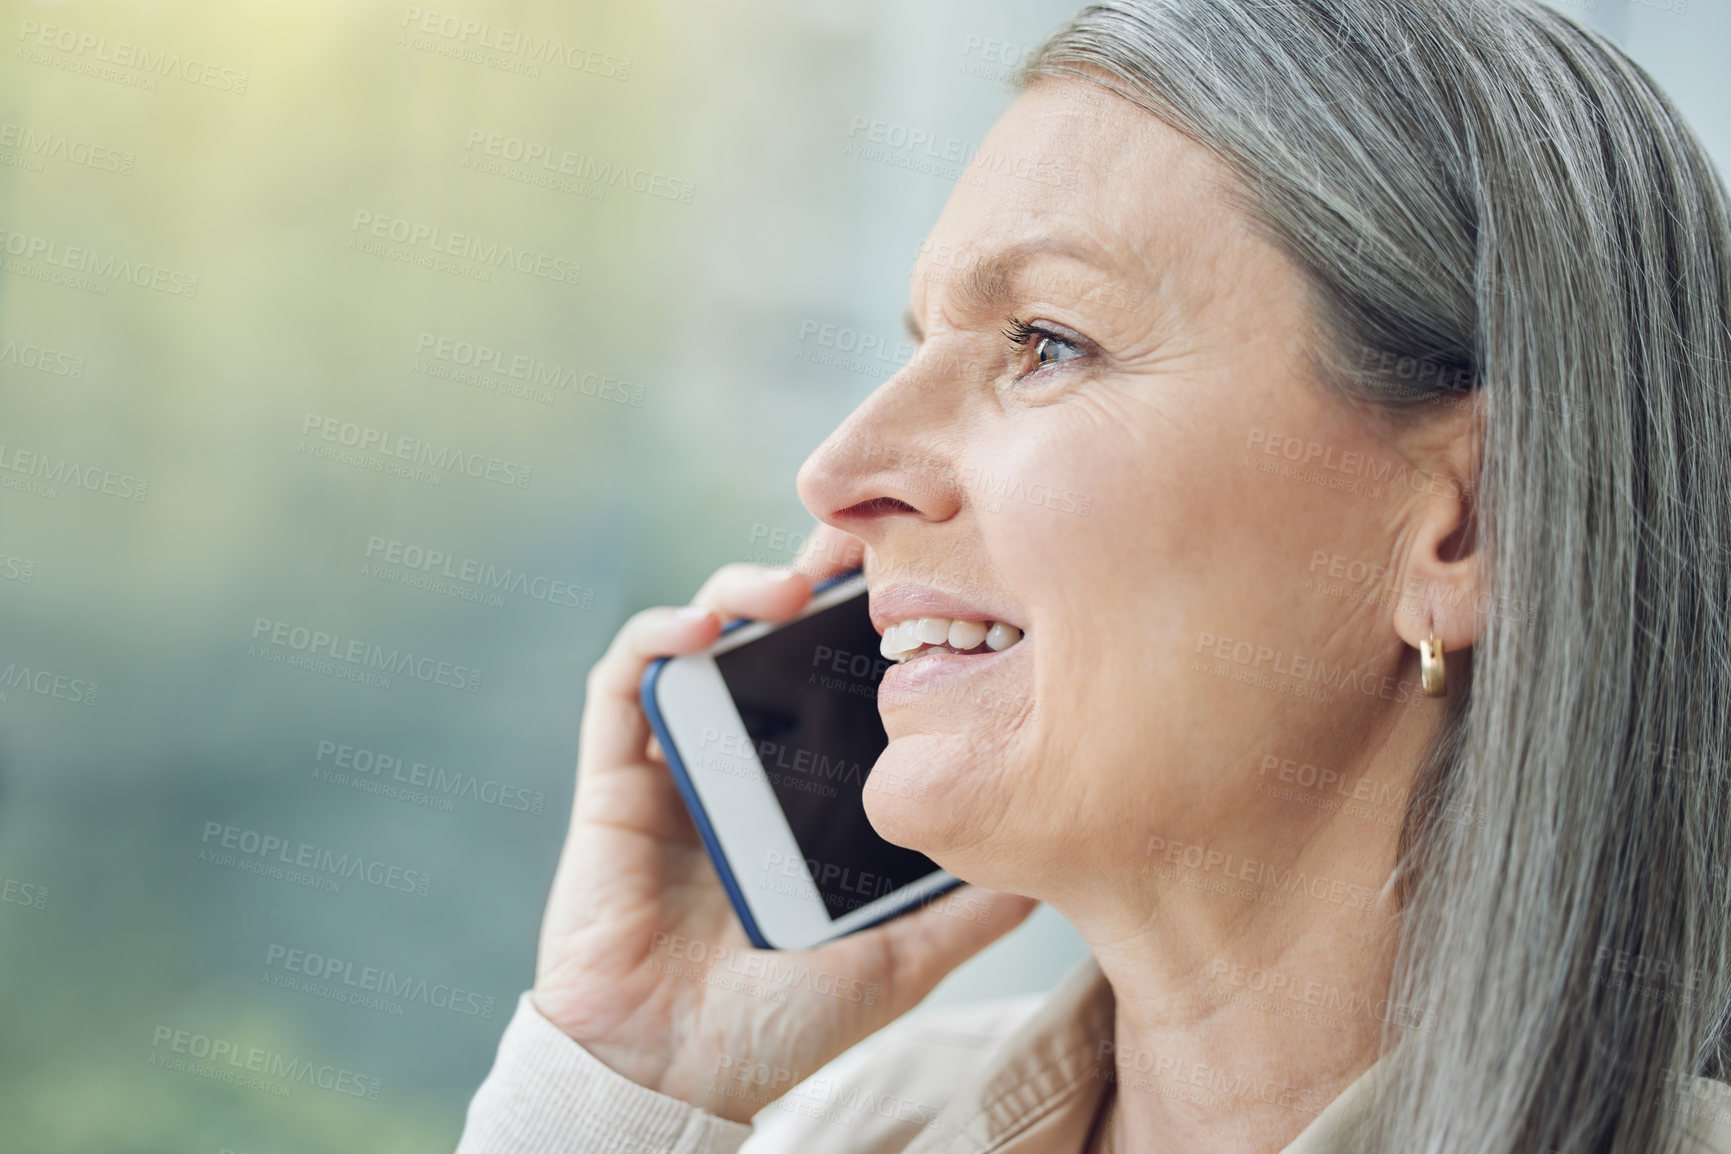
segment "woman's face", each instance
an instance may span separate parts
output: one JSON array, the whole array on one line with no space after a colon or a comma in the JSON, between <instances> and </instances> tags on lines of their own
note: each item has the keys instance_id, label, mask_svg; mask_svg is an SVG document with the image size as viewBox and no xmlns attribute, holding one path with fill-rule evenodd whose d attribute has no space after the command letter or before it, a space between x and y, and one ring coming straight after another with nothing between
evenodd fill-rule
<instances>
[{"instance_id":1,"label":"woman's face","mask_svg":"<svg viewBox=\"0 0 1731 1154\"><path fill-rule=\"evenodd\" d=\"M1128 103L1080 82L1043 80L1019 97L991 132L930 237L913 274L909 318L918 352L813 453L800 474L801 497L817 516L865 540L872 612L878 627L921 616L1012 624L1023 638L1003 651L926 653L889 669L879 695L890 744L867 784L867 813L880 832L975 882L1055 900L1069 887L1136 886L1177 845L1275 863L1298 854L1346 788L1391 744L1415 754L1421 742L1408 716L1433 719L1439 705L1418 693L1415 652L1395 632L1398 599L1407 558L1448 483L1412 480L1422 444L1394 445L1311 380L1305 357L1317 336L1298 274L1230 202L1225 171L1201 148ZM1384 792L1380 804L1398 818L1399 799Z\"/></svg>"}]
</instances>

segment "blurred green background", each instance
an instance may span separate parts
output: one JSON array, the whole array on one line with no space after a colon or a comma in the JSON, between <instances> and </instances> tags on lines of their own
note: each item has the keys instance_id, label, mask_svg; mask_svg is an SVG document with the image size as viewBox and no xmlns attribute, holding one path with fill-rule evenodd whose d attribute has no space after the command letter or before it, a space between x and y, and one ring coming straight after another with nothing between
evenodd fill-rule
<instances>
[{"instance_id":1,"label":"blurred green background","mask_svg":"<svg viewBox=\"0 0 1731 1154\"><path fill-rule=\"evenodd\" d=\"M916 146L857 154L862 124L971 151L1008 100L1007 72L1073 5L1055 0L744 0L735 4L6 3L0 17L0 697L0 1153L448 1150L531 966L536 928L569 805L584 673L627 613L682 600L723 560L785 561L810 522L792 490L797 464L895 365L907 271L955 176ZM1584 1L1572 11L1617 36L1660 76L1722 162L1731 155L1730 0ZM944 983L930 1005L1047 988L1083 949L1062 920L1047 911ZM208 1047L218 1068L260 1076L228 1082L187 1070Z\"/></svg>"}]
</instances>

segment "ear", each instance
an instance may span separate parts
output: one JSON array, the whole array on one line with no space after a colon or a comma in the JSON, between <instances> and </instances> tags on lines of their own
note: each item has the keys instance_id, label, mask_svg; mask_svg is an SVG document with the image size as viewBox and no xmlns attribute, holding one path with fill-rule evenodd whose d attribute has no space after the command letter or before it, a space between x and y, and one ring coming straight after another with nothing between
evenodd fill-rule
<instances>
[{"instance_id":1,"label":"ear","mask_svg":"<svg viewBox=\"0 0 1731 1154\"><path fill-rule=\"evenodd\" d=\"M1450 502L1436 499L1427 501L1407 547L1405 578L1395 610L1393 626L1403 641L1415 648L1424 640L1435 635L1449 654L1466 649L1477 643L1481 626L1479 552L1475 549L1462 553L1461 538L1470 536L1470 507L1465 500Z\"/></svg>"},{"instance_id":2,"label":"ear","mask_svg":"<svg viewBox=\"0 0 1731 1154\"><path fill-rule=\"evenodd\" d=\"M1481 573L1481 552L1474 532L1478 451L1482 412L1482 394L1474 394L1470 400L1427 422L1407 446L1408 459L1421 463L1408 478L1410 489L1418 495L1408 511L1402 583L1393 622L1397 634L1411 647L1434 635L1449 654L1472 647L1479 638L1482 623L1481 598L1486 575Z\"/></svg>"}]
</instances>

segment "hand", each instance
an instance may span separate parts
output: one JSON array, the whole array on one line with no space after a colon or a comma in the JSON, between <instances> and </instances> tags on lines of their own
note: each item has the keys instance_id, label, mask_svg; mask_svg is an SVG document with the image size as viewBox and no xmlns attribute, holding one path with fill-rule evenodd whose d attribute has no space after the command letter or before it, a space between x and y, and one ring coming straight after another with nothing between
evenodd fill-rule
<instances>
[{"instance_id":1,"label":"hand","mask_svg":"<svg viewBox=\"0 0 1731 1154\"><path fill-rule=\"evenodd\" d=\"M813 534L795 572L729 564L709 578L687 609L648 609L631 617L589 675L572 820L544 917L532 1000L542 1014L612 1069L638 1083L739 1122L852 1045L913 1007L952 969L1021 922L1034 907L1033 901L965 885L916 912L807 951L756 951L743 933L665 763L655 747L637 695L644 670L657 657L699 652L715 641L726 619L784 620L797 614L810 598L813 580L858 566L864 549L859 540L825 527ZM811 979L776 985L775 976L801 972Z\"/></svg>"}]
</instances>

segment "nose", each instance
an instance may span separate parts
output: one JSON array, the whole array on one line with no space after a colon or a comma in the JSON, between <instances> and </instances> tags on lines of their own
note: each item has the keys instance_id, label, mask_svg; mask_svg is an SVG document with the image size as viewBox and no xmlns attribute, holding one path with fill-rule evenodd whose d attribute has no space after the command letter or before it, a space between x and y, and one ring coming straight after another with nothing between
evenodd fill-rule
<instances>
[{"instance_id":1,"label":"nose","mask_svg":"<svg viewBox=\"0 0 1731 1154\"><path fill-rule=\"evenodd\" d=\"M963 504L953 453L959 438L945 435L953 416L938 400L946 391L930 380L920 381L917 357L864 401L807 459L799 471L797 486L801 500L816 518L877 547L892 524L941 523L955 516Z\"/></svg>"}]
</instances>

